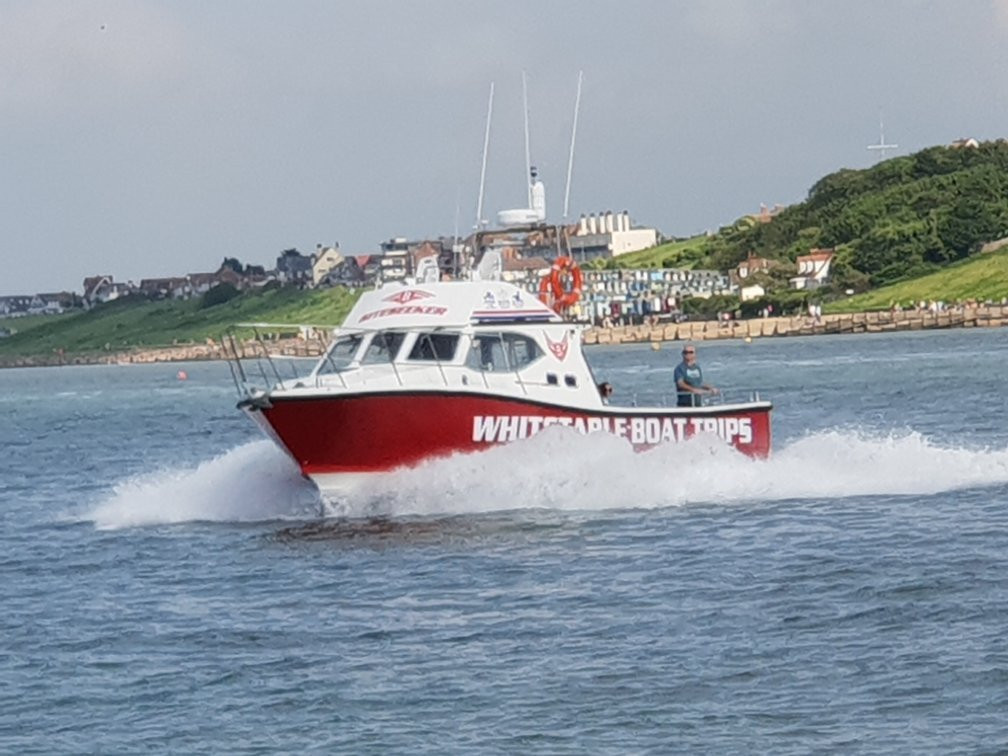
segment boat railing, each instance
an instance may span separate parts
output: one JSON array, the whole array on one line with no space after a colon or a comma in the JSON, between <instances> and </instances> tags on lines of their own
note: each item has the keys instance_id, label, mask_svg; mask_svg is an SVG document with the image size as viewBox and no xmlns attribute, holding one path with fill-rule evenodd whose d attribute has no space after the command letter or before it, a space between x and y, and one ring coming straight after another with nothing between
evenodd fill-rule
<instances>
[{"instance_id":1,"label":"boat railing","mask_svg":"<svg viewBox=\"0 0 1008 756\"><path fill-rule=\"evenodd\" d=\"M299 372L297 365L306 361L317 362L327 353L334 327L318 325L301 325L258 323L241 323L231 327L221 335L220 342L223 355L229 366L232 378L239 396L244 397L260 393L286 380L304 378L304 372Z\"/></svg>"},{"instance_id":2,"label":"boat railing","mask_svg":"<svg viewBox=\"0 0 1008 756\"><path fill-rule=\"evenodd\" d=\"M694 400L684 406L688 407L715 407L725 405L747 404L762 401L759 390L735 389L728 389L706 394L684 394L683 397ZM618 387L610 401L610 406L653 407L678 407L680 395L674 392L646 391L635 391L621 397Z\"/></svg>"}]
</instances>

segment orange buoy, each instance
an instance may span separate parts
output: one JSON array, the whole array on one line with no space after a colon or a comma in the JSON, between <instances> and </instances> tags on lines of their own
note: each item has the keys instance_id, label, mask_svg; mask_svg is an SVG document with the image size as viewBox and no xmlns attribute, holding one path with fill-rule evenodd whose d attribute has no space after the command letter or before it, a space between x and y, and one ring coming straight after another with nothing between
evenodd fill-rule
<instances>
[{"instance_id":1,"label":"orange buoy","mask_svg":"<svg viewBox=\"0 0 1008 756\"><path fill-rule=\"evenodd\" d=\"M539 291L539 299L559 313L563 313L580 299L583 285L583 278L581 270L572 257L562 256L553 261L550 272L540 280ZM568 275L571 280L571 287L569 291L564 288L564 280Z\"/></svg>"}]
</instances>

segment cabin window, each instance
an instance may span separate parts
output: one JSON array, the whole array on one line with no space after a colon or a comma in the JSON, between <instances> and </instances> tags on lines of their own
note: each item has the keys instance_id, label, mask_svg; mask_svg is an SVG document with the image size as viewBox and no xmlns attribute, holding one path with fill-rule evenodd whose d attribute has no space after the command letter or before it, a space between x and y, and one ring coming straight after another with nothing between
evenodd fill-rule
<instances>
[{"instance_id":1,"label":"cabin window","mask_svg":"<svg viewBox=\"0 0 1008 756\"><path fill-rule=\"evenodd\" d=\"M450 361L454 358L459 340L459 334L453 333L437 333L419 333L408 356L408 360L425 361Z\"/></svg>"},{"instance_id":2,"label":"cabin window","mask_svg":"<svg viewBox=\"0 0 1008 756\"><path fill-rule=\"evenodd\" d=\"M325 358L317 371L321 374L333 373L345 369L353 360L363 339L361 335L351 335L341 337L334 341L329 348Z\"/></svg>"},{"instance_id":3,"label":"cabin window","mask_svg":"<svg viewBox=\"0 0 1008 756\"><path fill-rule=\"evenodd\" d=\"M491 372L510 372L524 368L538 359L543 354L535 340L522 334L510 333L482 333L473 337L472 346L466 360L467 366L473 369Z\"/></svg>"},{"instance_id":4,"label":"cabin window","mask_svg":"<svg viewBox=\"0 0 1008 756\"><path fill-rule=\"evenodd\" d=\"M382 331L374 334L361 360L361 364L377 364L393 362L400 349L406 334L402 332Z\"/></svg>"}]
</instances>

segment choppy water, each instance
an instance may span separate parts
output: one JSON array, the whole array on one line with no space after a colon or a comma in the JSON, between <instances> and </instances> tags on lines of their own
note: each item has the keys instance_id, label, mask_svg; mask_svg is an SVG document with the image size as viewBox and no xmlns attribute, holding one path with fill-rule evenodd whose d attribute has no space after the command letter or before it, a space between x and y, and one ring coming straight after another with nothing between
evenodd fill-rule
<instances>
[{"instance_id":1,"label":"choppy water","mask_svg":"<svg viewBox=\"0 0 1008 756\"><path fill-rule=\"evenodd\" d=\"M556 427L523 443L390 475L355 499L333 503L322 521L315 492L237 411L226 366L187 364L188 381L176 380L177 365L0 371L0 752L528 752L963 753L1008 751L1008 435L1005 406L1008 329L857 337L762 340L749 344L700 344L700 360L709 379L721 386L755 386L775 401L775 452L769 461L753 461L698 441L634 456L619 438L568 434ZM626 397L669 379L677 351L670 345L658 352L639 347L593 349L598 374Z\"/></svg>"}]
</instances>

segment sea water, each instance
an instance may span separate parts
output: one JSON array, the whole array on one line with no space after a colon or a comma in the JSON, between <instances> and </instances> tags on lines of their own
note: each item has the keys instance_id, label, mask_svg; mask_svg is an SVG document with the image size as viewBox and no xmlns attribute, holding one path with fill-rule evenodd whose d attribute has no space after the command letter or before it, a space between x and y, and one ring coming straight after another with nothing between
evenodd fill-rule
<instances>
[{"instance_id":1,"label":"sea water","mask_svg":"<svg viewBox=\"0 0 1008 756\"><path fill-rule=\"evenodd\" d=\"M768 460L751 460L703 438L634 455L622 439L553 428L524 442L388 474L353 498L326 503L239 411L227 366L218 363L0 370L0 752L286 752L895 753L998 752L1008 748L1008 328L884 335L777 339L698 345L706 380L723 388L755 388L774 401L774 452ZM678 348L591 347L596 376L616 386L615 404L671 384Z\"/></svg>"}]
</instances>

